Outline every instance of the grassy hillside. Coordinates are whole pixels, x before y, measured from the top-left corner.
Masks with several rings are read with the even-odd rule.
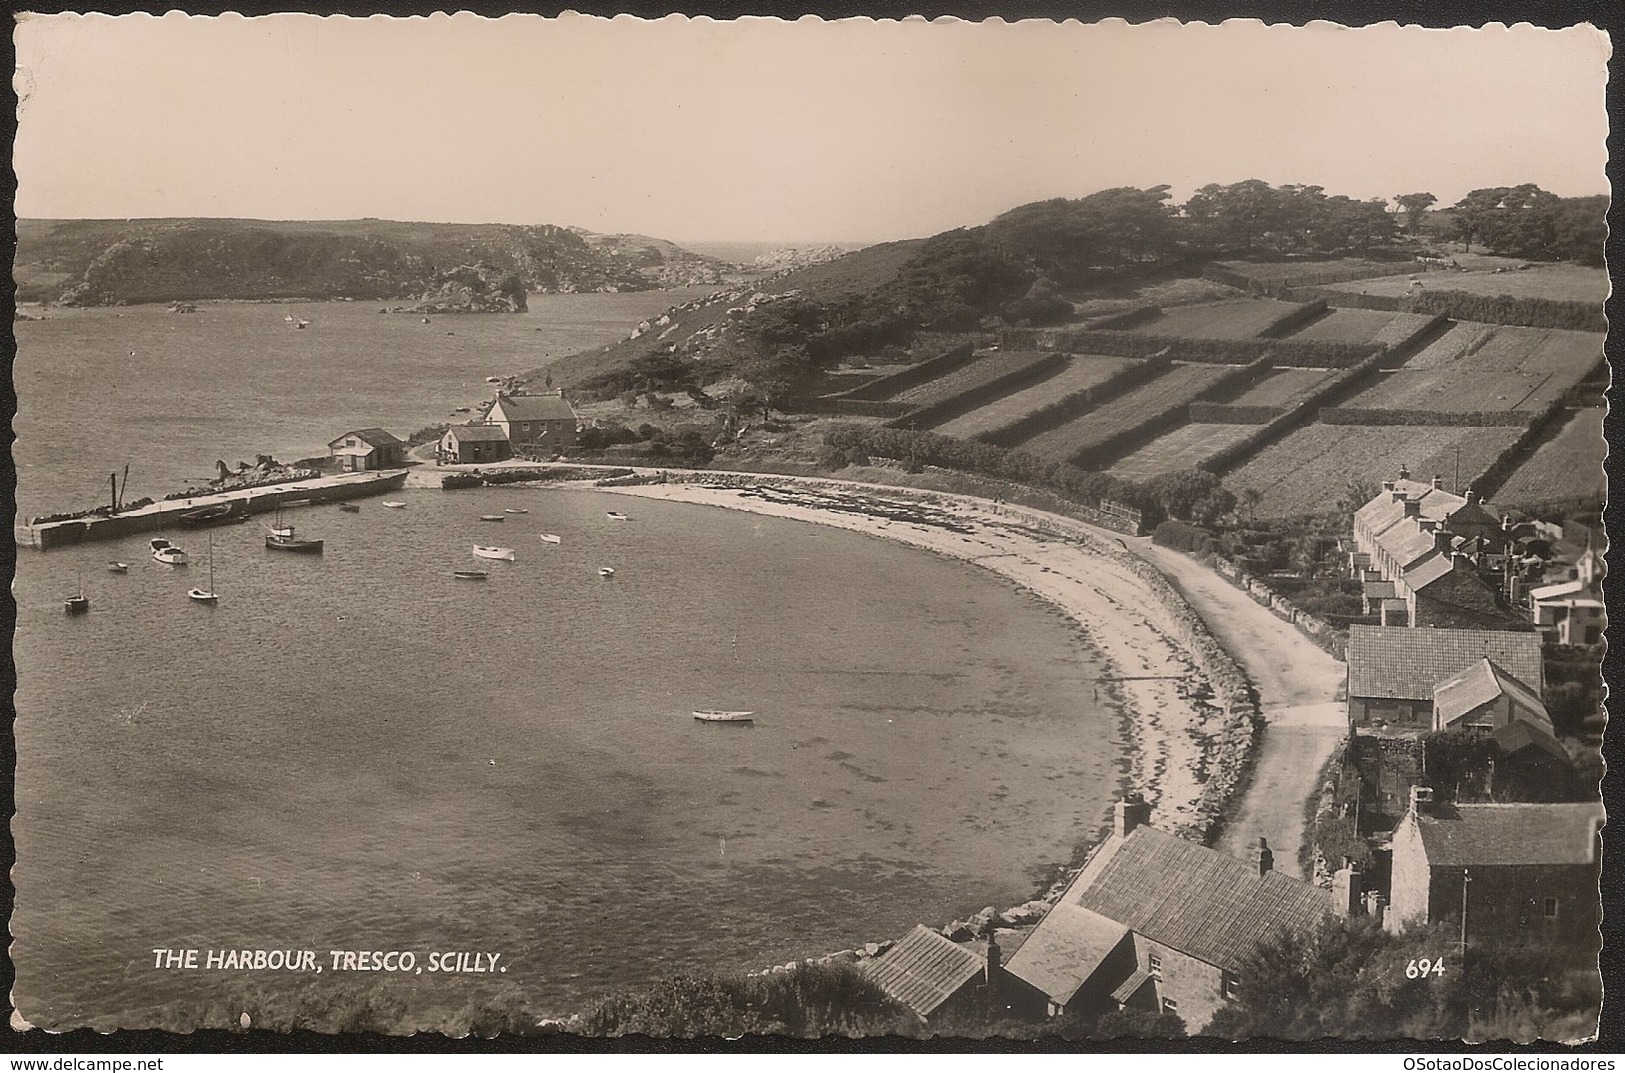
[[[373,220],[329,221],[269,221],[226,219],[149,219],[145,220],[19,220],[15,275],[21,300],[47,300],[81,304],[110,304],[204,298],[229,299],[330,298],[379,299],[413,298],[438,287],[437,275],[479,263],[516,276],[527,291],[539,292],[624,291],[720,280],[721,263],[642,236],[596,236],[553,225],[464,225]]]

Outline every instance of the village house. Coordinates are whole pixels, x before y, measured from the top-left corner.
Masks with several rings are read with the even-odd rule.
[[[511,457],[511,448],[508,438],[501,428],[493,425],[464,425],[450,427],[442,436],[437,449],[438,460],[443,464],[487,463],[501,461]]]
[[[1574,567],[1575,577],[1569,580],[1531,588],[1529,592],[1532,622],[1547,638],[1558,643],[1573,645],[1594,645],[1601,642],[1606,622],[1606,612],[1601,591],[1601,582],[1606,569],[1604,561],[1588,540]]]
[[[369,428],[346,433],[328,444],[331,455],[338,469],[345,472],[385,469],[404,465],[407,444],[383,429]]]
[[[1350,729],[1419,734],[1435,729],[1435,687],[1486,658],[1540,696],[1545,689],[1540,635],[1532,631],[1429,629],[1351,624],[1345,653],[1348,666],[1347,705]]]
[[[1554,730],[1551,719],[1539,693],[1500,666],[1487,656],[1437,684],[1434,689],[1434,730],[1462,728],[1495,731],[1515,721],[1531,723],[1549,734]]]
[[[1005,965],[1012,1005],[1055,1016],[1068,1012],[1088,1017],[1116,1009],[1132,1008],[1176,1014],[1193,1034],[1202,1030],[1221,1006],[1247,987],[1241,968],[1259,942],[1286,929],[1310,929],[1329,914],[1357,912],[1358,877],[1347,869],[1339,873],[1340,896],[1273,870],[1273,854],[1262,840],[1252,863],[1237,859],[1150,827],[1150,806],[1136,796],[1117,803],[1113,834],[1092,853],[1083,869]]]
[[[1512,618],[1480,571],[1488,565],[1503,566],[1506,543],[1501,521],[1470,491],[1461,496],[1446,492],[1437,476],[1431,484],[1409,480],[1402,471],[1401,480],[1384,482],[1382,492],[1356,511],[1353,518],[1354,547],[1350,554],[1350,566],[1361,580],[1365,614],[1380,614],[1383,625],[1438,626],[1453,628],[1501,628]]]
[[[577,415],[561,390],[545,394],[498,394],[487,418],[488,423],[500,428],[514,451],[545,454],[560,453],[574,446],[579,423]]]
[[[1602,802],[1543,804],[1446,804],[1433,802],[1427,788],[1416,787],[1410,807],[1392,834],[1392,869],[1385,927],[1397,933],[1423,924],[1454,923],[1468,945],[1487,940],[1503,945],[1525,940],[1555,946],[1593,947],[1600,942],[1598,887],[1600,852],[1599,828],[1604,818]]]
[[[957,943],[923,924],[918,926],[865,968],[869,979],[924,1022],[957,1011],[964,1012],[989,999],[992,982],[999,969],[999,945],[991,938],[978,949],[973,945]]]

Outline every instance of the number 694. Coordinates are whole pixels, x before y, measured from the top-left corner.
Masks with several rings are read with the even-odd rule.
[[[1445,963],[1443,958],[1433,959],[1425,957],[1418,959],[1411,959],[1406,967],[1405,974],[1408,979],[1415,979],[1431,975],[1443,977],[1445,970]]]

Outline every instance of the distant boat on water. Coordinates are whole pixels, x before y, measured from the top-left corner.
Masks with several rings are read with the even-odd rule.
[[[297,538],[292,525],[284,525],[272,529],[266,534],[265,545],[268,550],[308,554],[323,554],[325,541]]]
[[[217,605],[219,597],[214,590],[213,571],[212,538],[209,545],[209,581],[207,589],[195,587],[188,591],[189,598],[196,602],[209,605]]]
[[[108,571],[119,574],[124,574],[128,572],[128,564],[121,561],[113,561],[108,564]]]
[[[164,538],[154,538],[148,542],[152,550],[152,556],[158,562],[174,566],[187,565],[187,554]]]
[[[608,567],[599,567],[598,572],[599,576],[607,578],[613,576],[615,572],[614,568]]]
[[[561,544],[561,539],[557,534],[543,533],[539,535],[541,540],[553,544]]]
[[[404,509],[407,504],[401,501],[389,501],[385,500],[381,505],[386,508],[399,509]]]
[[[515,553],[513,549],[493,546],[486,546],[475,544],[473,548],[473,554],[477,557],[498,560],[515,561]]]
[[[84,591],[82,573],[79,577],[79,587],[76,595],[68,597],[64,602],[64,613],[71,616],[86,614],[91,610],[90,600]]]
[[[630,520],[629,516],[621,512],[615,511],[606,511],[606,515],[611,519],[621,521]]]
[[[528,513],[528,509],[524,508],[505,508],[503,513],[519,515]]]
[[[490,522],[500,522],[505,521],[505,515],[501,514],[486,514],[479,516],[479,520]]]
[[[182,525],[194,528],[227,524],[248,519],[246,513],[239,514],[231,503],[222,503],[199,508],[182,513],[178,518]]]
[[[457,570],[453,572],[454,578],[464,580],[486,580],[488,576],[487,572],[479,570]]]
[[[712,723],[750,724],[754,722],[754,711],[732,711],[709,709],[695,709],[692,713],[694,720]]]
[[[360,509],[359,505],[347,503],[339,503],[338,508],[341,512],[352,513],[359,513]]]

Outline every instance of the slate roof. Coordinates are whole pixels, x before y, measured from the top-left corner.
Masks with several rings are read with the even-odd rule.
[[[1140,989],[1152,979],[1149,973],[1142,969],[1136,969],[1129,977],[1112,992],[1112,998],[1120,1004],[1127,1004]]]
[[[922,1017],[927,1017],[968,982],[985,972],[985,959],[923,925],[917,925],[912,931],[866,968],[867,975],[889,995]]]
[[[1401,570],[1405,570],[1435,551],[1436,547],[1433,534],[1423,530],[1411,520],[1395,525],[1377,536],[1377,542],[1392,558]]]
[[[1449,555],[1433,552],[1403,571],[1403,581],[1411,591],[1418,592],[1452,572],[1452,563]]]
[[[351,436],[357,437],[370,446],[377,447],[394,445],[404,442],[386,430],[379,428],[368,428],[345,433],[329,443],[329,447],[335,447]]]
[[[504,419],[510,421],[564,420],[573,422],[577,416],[567,400],[558,394],[512,396],[499,394],[493,407],[492,420]],[[495,414],[498,407],[502,413],[500,418]]]
[[[1514,721],[1496,730],[1491,736],[1496,747],[1504,754],[1509,756],[1529,747],[1536,748],[1566,765],[1572,764],[1571,758],[1558,740],[1545,728],[1523,721]]]
[[[1367,598],[1394,598],[1396,593],[1392,581],[1362,581],[1362,595]]]
[[[1282,928],[1312,928],[1331,908],[1328,892],[1274,870],[1259,874],[1256,866],[1144,825],[1133,830],[1126,839],[1111,838],[1062,896],[1061,904],[1082,907],[1151,940],[1220,967],[1235,971],[1262,938]],[[1055,913],[1053,909],[1028,941],[1030,947]]]
[[[1488,658],[1484,658],[1438,684],[1434,690],[1434,699],[1436,726],[1447,727],[1475,709],[1504,695],[1527,714],[1524,719],[1532,717],[1548,732],[1552,729],[1549,713],[1539,696],[1531,688]]]
[[[1544,685],[1540,634],[1533,632],[1429,628],[1351,624],[1349,630],[1346,656],[1349,670],[1348,693],[1350,697],[1431,700],[1436,683],[1487,657],[1538,692]]]
[[[1436,868],[1530,865],[1587,865],[1595,862],[1597,828],[1605,819],[1602,802],[1554,804],[1487,804],[1440,807],[1441,815],[1408,814],[1418,825],[1429,865]]]
[[[454,439],[460,442],[480,442],[505,441],[509,438],[500,427],[492,425],[465,425],[452,427],[447,431]]]
[[[1021,947],[1005,964],[1009,972],[1037,988],[1059,1004],[1065,1005],[1128,934],[1128,928],[1091,910],[1062,900],[1051,909]]]

